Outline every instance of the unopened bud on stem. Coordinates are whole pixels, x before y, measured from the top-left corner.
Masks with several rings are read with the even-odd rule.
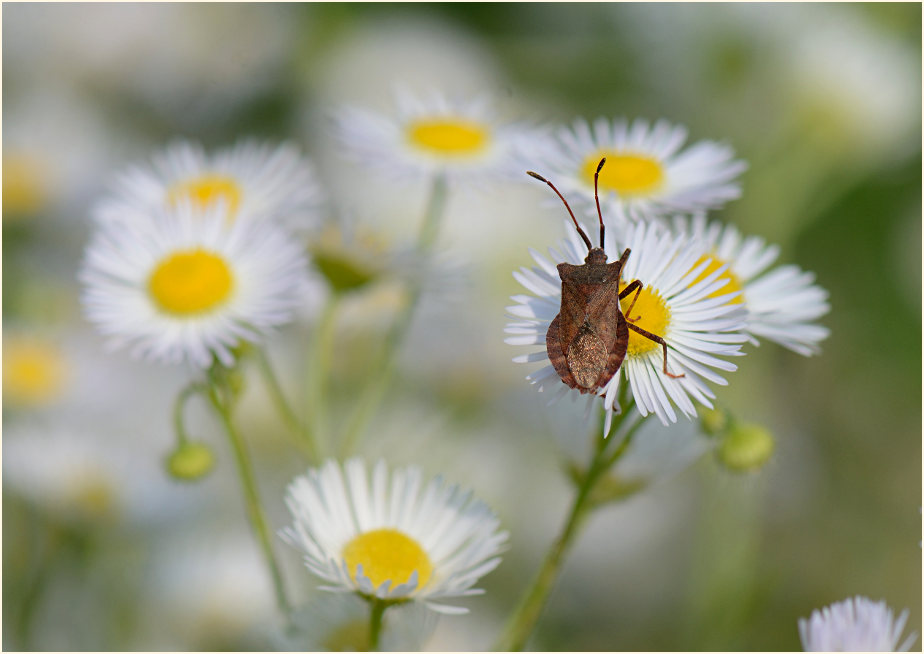
[[[734,472],[746,472],[760,469],[772,456],[775,446],[774,438],[767,429],[760,425],[752,423],[734,423],[716,450],[716,456],[723,465]]]

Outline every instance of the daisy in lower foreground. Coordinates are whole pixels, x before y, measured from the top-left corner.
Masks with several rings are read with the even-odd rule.
[[[310,163],[291,144],[275,145],[246,140],[211,154],[194,142],[176,141],[152,156],[149,164],[132,166],[116,177],[112,192],[93,209],[94,216],[103,223],[117,222],[137,213],[155,211],[188,202],[203,210],[218,203],[224,204],[229,220],[244,215],[251,219],[279,221],[294,229],[310,226],[316,219],[322,200],[322,193]]]
[[[864,597],[858,596],[812,612],[809,619],[800,618],[798,622],[799,632],[804,651],[908,651],[917,637],[913,632],[899,645],[899,640],[908,617],[908,610],[903,611],[896,619],[884,601],[874,602]]]
[[[697,415],[693,400],[709,408],[714,395],[704,381],[724,385],[728,382],[714,371],[734,371],[736,366],[724,358],[742,354],[739,347],[748,340],[743,331],[745,313],[742,306],[733,302],[738,292],[724,292],[728,280],[720,279],[726,267],[719,268],[698,279],[706,269],[707,262],[697,263],[703,252],[696,243],[655,223],[636,223],[629,226],[624,241],[618,245],[609,232],[603,246],[609,262],[617,261],[625,248],[632,249],[621,275],[621,290],[637,278],[643,285],[632,307],[634,292],[620,301],[622,313],[628,315],[634,325],[663,339],[667,345],[666,365],[670,375],[664,372],[664,351],[660,344],[633,331],[629,331],[627,350],[620,369],[595,394],[603,397],[603,405],[607,413],[604,433],[608,432],[613,413],[622,410],[616,403],[621,376],[627,378],[637,410],[644,416],[654,412],[664,425],[678,421],[674,406],[689,418]],[[544,346],[542,350],[513,358],[515,362],[549,362],[545,340],[551,324],[561,309],[562,281],[554,263],[582,264],[588,251],[573,227],[566,223],[570,238],[562,243],[560,252],[550,248],[551,262],[534,250],[530,251],[538,267],[521,269],[513,275],[532,295],[516,295],[511,298],[516,304],[507,308],[508,314],[520,320],[508,324],[506,343],[516,345]],[[558,389],[553,401],[569,390],[551,364],[526,377],[542,391]]]
[[[501,122],[485,98],[463,101],[452,101],[436,92],[421,98],[405,92],[397,92],[395,115],[385,115],[366,109],[349,106],[341,108],[335,118],[340,140],[346,151],[355,158],[400,177],[420,178],[442,173],[453,179],[472,181],[519,174],[522,167],[518,153],[542,137],[538,132],[523,125]]]
[[[701,260],[710,262],[703,275],[727,263],[727,270],[722,276],[728,280],[728,290],[742,291],[735,301],[746,305],[748,316],[746,331],[750,334],[771,340],[795,352],[806,356],[820,352],[818,344],[829,335],[829,330],[812,322],[830,311],[827,291],[814,284],[814,275],[793,265],[781,266],[770,272],[765,272],[779,255],[779,248],[755,236],[744,238],[734,226],[707,221],[705,215],[699,214],[690,218],[676,217],[674,223],[676,230],[703,241],[706,251]]]
[[[353,458],[342,466],[332,460],[296,479],[288,486],[286,502],[295,522],[281,533],[285,540],[305,553],[305,565],[328,584],[320,588],[337,592],[355,592],[367,598],[398,602],[417,599],[436,612],[459,614],[469,612],[464,608],[438,603],[441,599],[479,594],[484,591],[471,588],[480,577],[496,568],[508,532],[498,531],[499,521],[487,506],[456,486],[447,486],[439,476],[425,484],[420,468],[410,467],[389,472],[383,460],[374,466],[370,483],[364,462]]]
[[[308,267],[302,250],[285,231],[271,224],[245,221],[226,222],[226,208],[220,203],[201,212],[187,202],[175,208],[102,226],[88,246],[80,278],[84,286],[82,298],[86,316],[110,341],[114,348],[129,346],[134,355],[172,363],[187,361],[200,368],[209,368],[215,356],[225,366],[234,364],[231,349],[244,342],[255,342],[276,327],[289,321],[299,302]]]
[[[594,213],[594,173],[601,158],[606,157],[608,163],[599,176],[600,199],[604,212],[615,225],[622,226],[629,220],[653,219],[675,211],[682,212],[717,207],[740,196],[740,188],[735,179],[748,167],[744,161],[734,159],[732,147],[711,141],[701,141],[681,151],[687,136],[687,129],[661,120],[650,126],[646,120],[638,119],[631,123],[623,119],[609,120],[600,117],[592,125],[585,120],[577,120],[572,127],[560,127],[555,134],[555,145],[548,150],[545,167],[561,184],[562,192],[572,191],[580,194],[588,213]]]

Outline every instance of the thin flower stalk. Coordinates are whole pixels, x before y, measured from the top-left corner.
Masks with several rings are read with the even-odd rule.
[[[261,349],[256,352],[257,365],[266,384],[271,399],[279,414],[292,434],[296,436],[296,443],[311,465],[316,464],[319,460],[320,453],[314,430],[307,423],[300,420],[286,398],[279,382],[278,378],[266,353]]]
[[[209,399],[219,417],[232,449],[241,482],[248,517],[264,556],[273,584],[278,608],[288,619],[290,608],[280,570],[273,550],[266,518],[259,499],[253,467],[245,448],[243,440],[233,422],[230,401],[221,397],[221,390],[214,377],[210,375]]]
[[[305,397],[306,414],[304,419],[313,434],[318,448],[326,451],[330,444],[330,435],[326,412],[328,406],[327,389],[327,381],[330,377],[331,361],[336,324],[336,319],[340,305],[340,293],[332,292],[326,301],[311,337],[311,344],[307,353]]]
[[[610,441],[604,434],[597,437],[594,455],[579,485],[573,504],[561,533],[552,545],[537,575],[508,621],[505,630],[495,646],[494,651],[522,651],[529,637],[534,630],[566,556],[590,513],[597,506],[592,499],[594,490],[614,464],[625,454],[640,426],[645,422],[642,418],[628,429],[616,448],[611,453],[606,450]],[[615,419],[610,433],[618,432],[628,414],[632,413],[631,407]]]
[[[359,437],[383,399],[393,373],[397,352],[407,334],[421,294],[424,280],[416,279],[410,285],[406,303],[386,336],[383,348],[376,363],[369,369],[378,372],[364,392],[352,417],[344,433],[342,443],[342,452],[349,456],[354,450]],[[438,174],[434,178],[423,222],[417,239],[416,250],[418,255],[425,256],[429,253],[436,239],[447,201],[447,181],[444,175]]]

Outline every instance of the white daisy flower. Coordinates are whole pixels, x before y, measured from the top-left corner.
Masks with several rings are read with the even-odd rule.
[[[290,143],[276,146],[245,139],[230,147],[208,155],[200,145],[186,141],[176,141],[163,150],[153,155],[149,164],[132,166],[117,176],[114,181],[112,194],[100,201],[93,211],[94,216],[103,223],[123,221],[138,213],[173,207],[185,201],[203,209],[222,201],[230,217],[245,216],[249,219],[278,221],[293,229],[305,228],[314,224],[322,199],[322,193],[310,163]]]
[[[615,238],[608,231],[604,250],[610,263],[617,261],[625,248],[632,249],[621,275],[620,289],[637,279],[644,285],[629,311],[636,293],[632,292],[620,301],[622,313],[630,312],[631,324],[663,339],[668,349],[665,357],[663,346],[629,328],[627,350],[619,372],[591,392],[602,396],[606,414],[605,434],[608,430],[613,413],[621,410],[616,404],[618,385],[623,374],[628,381],[638,411],[644,416],[654,412],[664,425],[677,421],[676,407],[689,418],[696,416],[693,400],[711,408],[714,395],[704,382],[709,381],[721,385],[728,383],[715,370],[734,371],[736,366],[722,357],[742,355],[739,348],[748,338],[742,332],[745,313],[742,306],[732,302],[738,293],[720,293],[728,281],[720,278],[727,268],[721,267],[696,281],[706,268],[706,262],[697,264],[703,250],[685,237],[672,234],[658,224],[641,222],[630,225],[624,241],[617,246]],[[562,281],[556,268],[558,262],[582,264],[589,251],[571,224],[566,224],[570,237],[562,243],[560,252],[550,248],[551,262],[535,250],[529,250],[539,267],[523,268],[513,276],[533,295],[516,295],[511,298],[516,304],[507,308],[510,315],[519,320],[508,324],[506,343],[516,345],[544,346],[542,350],[515,357],[514,362],[550,362],[546,336],[561,307]],[[564,395],[569,389],[552,364],[526,377],[541,390],[559,389],[553,401]]]
[[[804,651],[908,651],[917,637],[913,632],[899,645],[899,640],[908,617],[908,610],[903,611],[896,620],[884,601],[874,602],[865,597],[857,596],[818,610],[813,611],[809,619],[800,618],[797,624]]]
[[[620,227],[628,220],[653,219],[672,211],[688,211],[717,207],[740,196],[740,186],[733,180],[747,168],[745,162],[735,159],[732,147],[711,141],[701,141],[681,151],[688,134],[686,128],[660,120],[650,127],[646,120],[637,119],[630,124],[624,119],[608,120],[600,117],[591,125],[581,118],[571,126],[557,129],[555,145],[544,153],[545,165],[566,193],[570,191],[580,194],[587,212],[594,212],[594,173],[601,158],[606,157],[607,162],[599,176],[600,201],[608,218]]]
[[[81,275],[85,315],[110,340],[113,347],[130,346],[134,355],[174,363],[185,361],[204,369],[212,364],[213,356],[228,367],[235,361],[230,349],[243,342],[253,342],[291,319],[307,274],[307,263],[301,248],[282,229],[270,224],[236,220],[228,226],[225,205],[221,202],[201,212],[186,202],[173,209],[161,210],[150,218],[140,215],[101,227],[88,246]]]
[[[499,554],[509,534],[498,530],[499,521],[487,506],[456,486],[447,486],[440,476],[425,484],[419,467],[409,467],[389,472],[383,460],[374,466],[370,485],[364,462],[353,458],[342,466],[332,460],[296,479],[288,487],[286,501],[295,523],[281,533],[288,542],[304,551],[307,568],[328,583],[320,588],[337,592],[352,592],[385,600],[419,600],[436,612],[456,614],[468,613],[465,608],[437,603],[442,599],[480,594],[484,591],[472,588],[478,578],[494,569],[500,562]]]
[[[743,304],[748,312],[746,333],[776,342],[793,351],[806,356],[820,352],[818,343],[829,335],[829,330],[812,322],[830,311],[827,291],[813,283],[816,276],[793,265],[781,266],[769,272],[765,272],[779,255],[779,246],[767,245],[762,238],[754,236],[744,238],[734,226],[707,221],[705,215],[697,214],[692,219],[676,216],[674,225],[678,231],[704,241],[706,252],[698,263],[708,261],[709,265],[700,276],[704,276],[721,266],[727,264],[726,272],[721,276],[729,282],[721,292],[740,291],[740,295],[732,301]]]
[[[377,167],[400,178],[430,177],[441,172],[453,180],[476,181],[522,174],[525,159],[519,153],[532,142],[542,138],[541,132],[522,125],[501,122],[495,114],[488,100],[484,97],[465,101],[451,101],[436,91],[423,99],[398,90],[396,94],[396,115],[388,116],[366,109],[350,106],[343,107],[335,117],[341,143],[348,153],[358,160]]]

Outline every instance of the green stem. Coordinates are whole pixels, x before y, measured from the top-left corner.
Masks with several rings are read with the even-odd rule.
[[[417,249],[418,253],[428,253],[436,239],[447,199],[448,185],[446,177],[442,174],[438,174],[434,177],[427,203],[423,222],[418,236]]]
[[[382,629],[384,612],[388,607],[388,603],[380,599],[376,598],[371,600],[370,609],[369,644],[368,651],[378,651],[380,638]]]
[[[186,402],[193,396],[198,393],[206,392],[206,388],[202,383],[194,382],[185,387],[178,395],[174,404],[173,419],[174,429],[180,445],[186,444],[189,439],[185,427],[183,419],[183,412]]]
[[[626,432],[619,444],[607,459],[604,465],[607,470],[611,468],[625,453],[628,448],[631,444],[636,434],[644,423],[644,417],[640,417],[640,419],[631,426]]]
[[[258,348],[256,355],[256,360],[272,401],[290,432],[297,437],[297,443],[311,464],[317,463],[319,459],[318,446],[311,429],[301,422],[285,397],[278,379],[265,351]]]
[[[26,558],[29,564],[25,575],[28,580],[23,591],[18,614],[14,622],[14,637],[20,651],[34,651],[32,639],[35,613],[41,602],[49,579],[54,577],[60,560],[60,546],[57,538],[53,537],[53,526],[43,520],[33,505],[24,502],[23,507],[23,519],[26,523],[24,531],[27,543]]]
[[[594,488],[611,467],[627,450],[637,429],[644,420],[640,420],[626,434],[612,453],[607,455],[607,445],[611,440],[598,435],[594,454],[580,485],[562,531],[546,556],[537,575],[508,621],[504,631],[495,647],[494,651],[521,651],[534,628],[543,609],[566,556],[589,513],[596,506],[591,499]],[[610,433],[616,433],[632,407],[626,407],[622,415],[615,418]]]
[[[380,355],[374,364],[369,368],[375,376],[365,390],[359,401],[356,409],[344,432],[342,447],[343,455],[349,455],[355,448],[357,441],[381,402],[388,388],[395,365],[396,354],[409,329],[422,289],[423,280],[417,279],[412,282],[408,290],[408,298],[402,310],[396,318],[386,336]],[[434,179],[424,218],[418,237],[416,250],[418,255],[424,256],[428,254],[435,241],[447,199],[447,181],[443,175],[437,175]]]
[[[336,317],[340,304],[341,294],[332,291],[324,305],[313,335],[311,345],[308,351],[308,359],[306,377],[306,422],[313,425],[312,429],[318,443],[329,447],[330,443],[326,413],[327,407],[325,382],[329,375],[336,323]]]
[[[274,587],[278,606],[285,616],[289,618],[289,604],[287,599],[281,574],[273,550],[266,519],[260,503],[253,468],[245,449],[244,443],[232,420],[230,407],[222,402],[218,388],[213,379],[209,392],[209,398],[220,419],[231,445],[241,482],[249,521],[264,555]]]

